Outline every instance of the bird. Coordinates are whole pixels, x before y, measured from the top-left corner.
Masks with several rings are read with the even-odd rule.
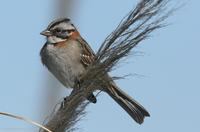
[[[91,65],[95,60],[96,55],[90,46],[82,37],[77,29],[74,25],[69,18],[59,18],[54,20],[49,24],[45,30],[39,34],[46,36],[46,42],[42,48],[40,52],[41,60],[42,62],[47,68],[64,86],[69,88],[76,89],[76,83],[79,82],[86,71],[89,65]],[[105,86],[102,91],[106,92],[110,97],[124,109],[132,118],[134,120],[139,124],[143,123],[145,117],[149,117],[150,115],[148,111],[144,107],[131,97],[119,88],[113,80],[111,80],[108,85]],[[87,98],[90,102],[95,103],[98,101],[92,92]],[[104,78],[108,79],[111,78],[107,73],[107,77]]]

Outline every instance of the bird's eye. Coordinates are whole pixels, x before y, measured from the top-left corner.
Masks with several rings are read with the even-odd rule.
[[[56,29],[55,30],[56,33],[61,33],[62,30],[58,28]]]

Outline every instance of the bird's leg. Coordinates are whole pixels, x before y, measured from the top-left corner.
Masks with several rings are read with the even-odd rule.
[[[81,86],[80,85],[80,80],[78,79],[76,79],[74,85],[73,89],[70,95],[71,95],[75,94],[79,89],[80,91]],[[67,96],[65,97],[64,98],[62,104],[61,102],[61,107],[64,108],[64,105],[67,100],[68,96]]]
[[[93,93],[89,94],[89,96],[87,98],[88,101],[94,103],[98,102],[97,101],[97,100]]]
[[[75,84],[75,86],[72,92],[73,92],[72,95],[75,91],[76,93],[76,90],[80,90],[81,88],[81,81],[82,83],[81,79],[76,79]],[[88,94],[90,95],[85,98],[90,102],[95,103],[97,102],[97,100],[93,93],[90,93],[92,94]]]
[[[64,97],[63,101],[61,103],[60,107],[63,108],[64,108],[65,104],[66,100],[67,102],[67,97]]]
[[[80,88],[81,90],[81,80],[80,79],[76,79],[75,82],[73,89],[79,90]]]
[[[80,79],[76,79],[74,83],[73,89],[71,93],[72,96],[74,94],[81,89],[81,83]]]

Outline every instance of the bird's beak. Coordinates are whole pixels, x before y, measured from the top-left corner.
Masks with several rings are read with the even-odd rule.
[[[52,34],[50,31],[46,30],[42,31],[40,34],[48,37],[49,36],[53,35]]]

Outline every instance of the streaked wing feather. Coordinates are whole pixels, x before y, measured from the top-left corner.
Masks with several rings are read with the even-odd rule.
[[[78,40],[81,45],[83,50],[82,49],[81,60],[82,64],[86,67],[90,65],[95,59],[95,53],[94,52],[86,41],[82,38],[79,38],[78,37],[77,42]]]

